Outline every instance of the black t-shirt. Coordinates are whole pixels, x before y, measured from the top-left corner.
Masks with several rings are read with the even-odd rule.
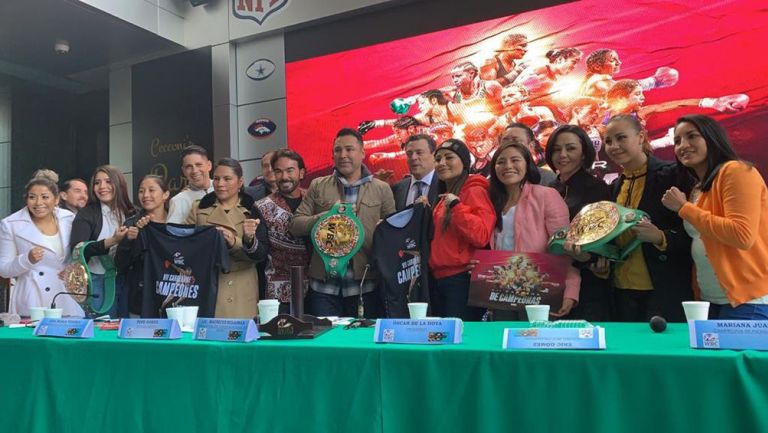
[[[150,318],[165,316],[164,309],[175,303],[184,306],[199,306],[198,317],[214,317],[217,297],[219,271],[227,271],[229,267],[229,254],[223,237],[214,226],[197,226],[150,223],[142,229],[135,245],[134,254],[143,254],[144,287],[141,316]]]
[[[407,302],[429,302],[428,277],[428,266],[430,239],[429,232],[432,223],[431,212],[427,211],[422,204],[409,206],[386,217],[376,228],[373,235],[373,262],[380,272],[382,295],[384,300],[386,316],[392,318],[409,318]]]
[[[302,200],[302,197],[294,198],[283,196],[283,197],[291,210],[291,212],[295,213],[297,208],[301,204]]]

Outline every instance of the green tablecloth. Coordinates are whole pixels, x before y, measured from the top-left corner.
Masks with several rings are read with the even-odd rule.
[[[375,345],[372,341],[373,329],[333,330],[312,341],[258,341],[251,344],[196,342],[187,334],[178,341],[117,340],[115,331],[98,331],[91,341],[33,337],[30,329],[0,329],[0,432],[105,432],[380,432],[607,432],[768,432],[768,353],[749,351],[706,351],[689,349],[686,325],[671,325],[665,333],[654,335],[646,324],[607,324],[607,351],[505,351],[500,348],[503,328],[520,324],[500,323],[466,323],[463,345],[447,346]]]

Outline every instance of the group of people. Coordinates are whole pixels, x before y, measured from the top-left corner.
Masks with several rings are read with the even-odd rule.
[[[294,290],[306,291],[307,312],[319,316],[356,316],[362,306],[368,318],[391,315],[381,295],[381,276],[372,259],[373,235],[379,223],[393,213],[414,206],[424,206],[431,228],[427,258],[422,254],[432,316],[481,320],[488,311],[467,305],[475,251],[486,248],[525,253],[547,253],[549,240],[588,204],[607,199],[650,216],[614,240],[621,247],[636,238],[643,243],[623,261],[612,262],[568,245],[562,306],[550,316],[595,321],[644,321],[658,314],[671,321],[684,321],[681,302],[698,298],[712,302],[711,317],[725,319],[768,319],[768,233],[761,229],[768,221],[768,192],[760,172],[749,163],[739,159],[721,125],[710,117],[692,114],[678,119],[674,128],[675,162],[654,158],[642,121],[631,114],[617,114],[607,121],[602,138],[607,156],[623,170],[610,186],[590,173],[597,153],[589,133],[579,125],[561,124],[547,139],[544,156],[548,169],[539,167],[530,149],[535,133],[524,123],[512,122],[501,131],[486,176],[473,173],[472,151],[464,141],[452,137],[439,143],[429,134],[413,134],[402,145],[410,174],[390,186],[367,169],[364,139],[358,129],[344,128],[332,139],[333,174],[313,179],[307,190],[300,186],[306,172],[302,156],[287,148],[271,152],[263,157],[264,182],[246,187],[239,162],[225,157],[214,165],[203,148],[192,145],[182,153],[182,170],[189,185],[172,198],[162,177],[147,175],[139,183],[137,208],[130,201],[125,178],[115,166],[98,166],[89,182],[70,180],[60,187],[48,172],[37,174],[25,187],[26,206],[0,222],[0,275],[16,279],[11,301],[11,310],[25,316],[33,306],[46,306],[55,294],[65,290],[59,275],[76,245],[89,241],[83,252],[93,275],[92,293],[104,293],[105,256],[114,258],[117,267],[115,316],[141,315],[142,265],[132,245],[149,224],[216,226],[226,245],[231,264],[218,278],[215,313],[216,317],[254,317],[259,297],[279,300],[285,312]],[[312,228],[337,203],[350,203],[363,229],[363,243],[342,275],[331,278],[309,239]],[[293,266],[308,266],[308,281],[300,288],[291,286],[290,271]],[[82,316],[84,312],[69,296],[59,302],[66,315]],[[496,311],[496,319],[521,319],[519,313]]]

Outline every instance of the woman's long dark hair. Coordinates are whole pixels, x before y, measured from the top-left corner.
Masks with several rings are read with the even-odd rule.
[[[708,116],[697,114],[693,114],[680,117],[676,122],[676,127],[683,123],[691,123],[702,136],[706,142],[707,154],[706,160],[707,166],[703,179],[699,179],[694,170],[683,165],[676,156],[678,167],[688,172],[698,180],[702,191],[708,191],[722,166],[726,162],[740,159],[735,152],[729,139],[726,132],[719,122]]]
[[[461,189],[469,176],[469,167],[463,164],[462,172],[456,180],[452,184],[450,190],[448,187],[446,182],[438,178],[438,194],[450,193],[459,196]],[[452,216],[452,208],[446,207],[442,224],[441,223],[441,229],[444,233],[450,223]],[[466,144],[462,140],[450,138],[444,142],[453,143],[457,143],[466,148]]]
[[[91,203],[99,203],[99,200],[95,193],[95,178],[97,173],[102,172],[106,174],[112,185],[114,193],[114,197],[112,202],[108,204],[111,210],[119,212],[123,220],[128,217],[133,215],[136,210],[132,204],[127,191],[127,183],[124,176],[118,167],[111,165],[103,165],[96,168],[90,180],[89,199]]]
[[[527,182],[534,184],[540,184],[541,176],[530,152],[527,146],[519,143],[502,140],[502,143],[494,155],[490,163],[491,164],[489,193],[496,215],[496,227],[500,232],[503,228],[503,222],[502,218],[503,210],[509,198],[509,194],[505,185],[501,182],[496,173],[495,166],[502,152],[509,148],[513,148],[519,151],[523,157],[526,165],[526,173],[521,183],[521,188]]]

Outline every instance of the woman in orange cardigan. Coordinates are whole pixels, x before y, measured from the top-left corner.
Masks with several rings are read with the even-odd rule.
[[[768,208],[768,195],[765,182],[756,168],[738,158],[722,126],[710,117],[699,115],[689,115],[677,119],[674,136],[674,148],[678,163],[693,174],[699,181],[691,194],[690,200],[676,188],[670,188],[661,200],[665,207],[678,213],[684,221],[686,230],[693,239],[691,250],[696,266],[696,274],[701,292],[701,299],[711,302],[710,317],[720,319],[768,320]]]

